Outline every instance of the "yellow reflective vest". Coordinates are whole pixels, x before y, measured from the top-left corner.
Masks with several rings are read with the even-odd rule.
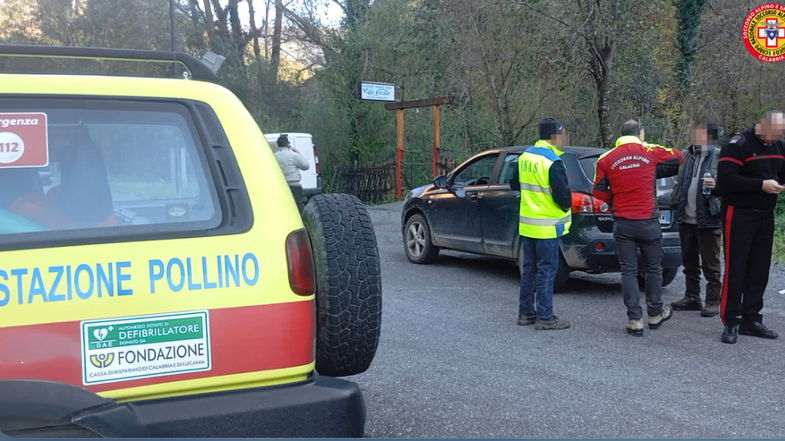
[[[558,238],[568,233],[571,222],[571,209],[564,210],[553,200],[549,177],[550,168],[554,162],[561,161],[562,152],[545,140],[538,140],[534,146],[527,149],[519,158],[518,165],[520,188],[519,235],[531,238],[544,239]]]

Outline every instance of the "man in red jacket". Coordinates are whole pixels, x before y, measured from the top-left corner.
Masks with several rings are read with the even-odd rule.
[[[628,317],[627,332],[635,336],[643,336],[642,311],[638,286],[638,248],[641,254],[646,281],[646,298],[649,329],[656,329],[672,316],[670,305],[664,305],[661,298],[662,280],[662,249],[661,242],[662,236],[656,194],[656,179],[675,175],[684,158],[681,152],[644,142],[644,130],[640,120],[630,120],[621,125],[622,136],[615,142],[615,147],[600,157],[597,162],[593,195],[611,205],[614,216],[614,239],[617,245],[622,276],[622,289]]]

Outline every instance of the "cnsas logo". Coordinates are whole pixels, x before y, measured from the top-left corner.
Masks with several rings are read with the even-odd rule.
[[[115,358],[115,353],[103,353],[101,354],[94,354],[89,357],[91,364],[97,368],[105,368],[112,364]]]
[[[767,62],[777,62],[785,60],[785,6],[774,3],[767,3],[756,8],[748,14],[743,26],[742,35],[747,50],[759,60]]]

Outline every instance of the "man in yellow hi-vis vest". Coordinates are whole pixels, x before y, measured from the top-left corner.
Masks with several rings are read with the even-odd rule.
[[[539,140],[521,155],[518,162],[518,173],[520,185],[520,205],[519,232],[521,236],[522,268],[520,292],[518,325],[534,325],[537,330],[565,329],[570,327],[569,321],[560,319],[553,314],[553,288],[558,267],[560,237],[568,233],[571,222],[571,196],[565,167],[560,157],[562,153],[559,149],[566,140],[566,131],[560,121],[547,116],[539,124]]]

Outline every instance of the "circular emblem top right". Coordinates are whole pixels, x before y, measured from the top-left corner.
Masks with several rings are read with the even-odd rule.
[[[745,20],[742,31],[743,40],[748,51],[761,61],[770,62],[779,62],[785,60],[785,6],[774,3],[766,3],[752,10]]]

